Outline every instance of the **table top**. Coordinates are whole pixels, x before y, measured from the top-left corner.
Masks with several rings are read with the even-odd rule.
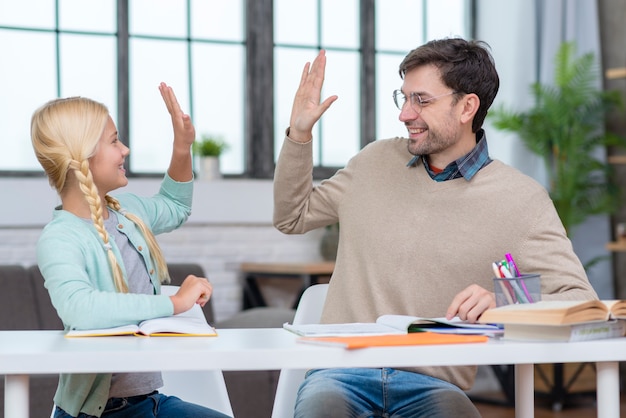
[[[240,271],[248,273],[273,274],[306,274],[331,275],[334,269],[335,263],[331,261],[324,261],[322,262],[308,262],[286,263],[273,263],[251,262],[245,262],[240,265]]]
[[[71,339],[65,338],[62,331],[0,331],[0,374],[41,374],[170,370],[269,370],[285,368],[301,369],[333,367],[394,367],[413,366],[515,364],[617,361],[626,360],[626,338],[619,338],[572,343],[562,342],[518,342],[494,340],[484,343],[398,347],[379,347],[355,350],[299,343],[296,335],[279,328],[254,329],[218,329],[219,337],[95,337]]]

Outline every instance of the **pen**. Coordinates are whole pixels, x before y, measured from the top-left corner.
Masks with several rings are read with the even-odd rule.
[[[515,280],[507,280],[507,283],[509,283],[513,289],[516,297],[519,302],[524,304],[528,300],[524,298],[523,293],[521,289]],[[500,269],[505,278],[510,279],[514,279],[513,275],[509,269],[507,264],[504,260],[499,264],[501,265]]]
[[[504,282],[506,281],[502,280],[497,280],[498,283],[508,303],[509,304],[513,304],[514,302],[510,292]],[[500,272],[496,263],[494,261],[492,264],[492,268],[497,279],[503,277]]]
[[[511,254],[509,253],[508,252],[505,256],[512,273],[514,273],[515,277],[521,277],[520,271],[519,270]],[[533,299],[530,294],[527,288],[523,279],[520,279],[520,283],[523,291],[527,300],[529,303],[533,303]]]
[[[497,264],[494,261],[492,264],[492,268],[494,272],[496,278],[501,278],[503,277],[501,273],[498,268]]]
[[[508,253],[504,255],[508,264],[511,269],[511,271],[516,277],[521,276],[520,272],[511,254],[509,253]]]
[[[518,296],[516,293],[509,280],[502,280],[502,282],[507,289],[510,296],[511,296],[513,303],[519,303]],[[506,267],[504,266],[502,261],[496,263],[498,270],[500,273],[500,277],[504,279],[510,278],[510,273]]]

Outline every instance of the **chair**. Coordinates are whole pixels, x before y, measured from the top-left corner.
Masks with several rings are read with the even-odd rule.
[[[306,369],[281,369],[272,412],[272,418],[292,418],[298,389],[305,376]],[[309,287],[304,291],[300,299],[293,322],[293,324],[300,324],[319,323],[321,316],[329,284],[318,284]]]
[[[224,371],[222,375],[225,382],[234,415],[239,417],[258,416],[269,417],[272,411],[276,388],[280,372],[279,370],[255,370],[251,371]],[[231,328],[271,328],[282,327],[283,323],[293,321],[296,309],[275,307],[258,307],[239,312],[227,319],[216,321],[214,315],[212,307],[212,298],[203,308],[207,321],[218,329]],[[200,277],[206,277],[201,265],[193,263],[174,263],[168,265],[172,285],[180,285],[190,273]]]
[[[162,371],[163,386],[158,391],[169,396],[176,396],[185,401],[201,405],[216,410],[232,417],[234,415],[223,375],[221,370],[205,370],[201,371]],[[161,288],[161,294],[168,295],[174,295],[180,286],[164,285]],[[51,418],[54,414],[54,405],[53,408]],[[202,311],[198,309],[199,314],[202,315]]]
[[[191,274],[200,277],[205,277],[205,273],[203,269],[199,264],[191,263],[168,263],[168,270],[171,280],[170,285],[175,286],[180,286],[187,276]],[[202,309],[209,324],[214,325],[215,319],[211,299]]]
[[[230,416],[234,415],[223,374],[221,370],[207,370],[203,371],[162,371],[163,386],[159,391],[164,394],[172,396],[177,396],[183,400],[204,406],[218,411]],[[179,286],[165,285],[161,287],[161,293],[167,295],[171,295],[175,294]]]

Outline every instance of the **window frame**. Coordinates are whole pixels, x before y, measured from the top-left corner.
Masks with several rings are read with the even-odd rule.
[[[244,6],[245,32],[243,42],[245,50],[245,64],[244,153],[243,174],[226,174],[224,178],[239,178],[272,179],[275,167],[274,150],[275,130],[287,127],[274,127],[274,49],[276,45],[273,38],[274,28],[273,0],[245,0]],[[375,0],[360,0],[359,8],[360,68],[359,86],[360,94],[360,126],[359,143],[360,149],[376,139],[367,134],[376,131],[376,89]],[[130,44],[129,21],[129,0],[116,0],[117,26],[117,127],[122,138],[129,138],[130,124],[129,48]],[[315,166],[312,175],[317,179],[326,178],[334,174],[340,167]],[[26,177],[42,176],[44,172],[0,170],[0,176]],[[475,10],[475,0],[469,0],[469,33],[474,34]],[[126,161],[128,177],[155,177],[163,173],[133,172]],[[132,142],[127,144],[132,148]]]

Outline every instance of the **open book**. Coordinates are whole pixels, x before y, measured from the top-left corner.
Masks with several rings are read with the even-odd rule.
[[[103,329],[73,330],[68,331],[65,336],[69,338],[80,337],[113,336],[129,335],[144,336],[217,336],[217,332],[212,326],[208,324],[200,306],[196,304],[190,310],[173,316],[156,318],[143,321],[137,325],[133,324],[125,325],[117,327]]]
[[[563,325],[599,321],[607,321],[611,319],[626,319],[626,300],[592,300],[590,301],[541,301],[534,303],[507,305],[487,310],[479,317],[479,322],[484,323],[513,324]]]
[[[295,325],[287,323],[283,324],[283,328],[300,336],[317,337],[341,336],[406,334],[412,332],[430,331],[436,333],[489,335],[502,333],[501,328],[495,325],[468,323],[456,317],[449,320],[445,318],[428,318],[406,315],[382,315],[373,323],[351,323],[329,324],[309,324]]]

